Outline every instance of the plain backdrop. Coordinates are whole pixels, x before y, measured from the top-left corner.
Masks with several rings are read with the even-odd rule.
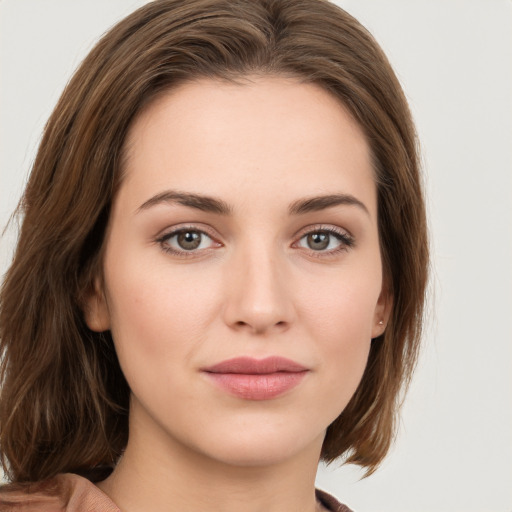
[[[396,444],[378,472],[363,481],[357,467],[320,467],[318,486],[332,492],[358,512],[485,512],[512,512],[512,73],[512,1],[506,0],[338,0],[339,4],[360,20],[373,33],[390,58],[409,99],[421,139],[432,236],[433,270],[429,318],[421,361],[405,405]],[[115,22],[145,2],[141,0],[0,0],[0,225],[3,229],[21,194],[45,122],[71,74],[99,36]],[[9,229],[0,241],[0,272],[5,273],[15,240],[15,229]]]

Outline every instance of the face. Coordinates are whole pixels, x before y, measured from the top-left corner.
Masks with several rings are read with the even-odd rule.
[[[241,85],[205,80],[178,87],[154,102],[136,120],[128,136],[125,176],[113,205],[106,241],[102,282],[97,284],[86,311],[88,326],[95,331],[111,330],[120,364],[132,391],[130,415],[130,443],[135,437],[146,444],[236,465],[257,465],[280,461],[312,450],[319,454],[326,427],[340,414],[357,388],[366,365],[371,339],[382,334],[391,303],[384,290],[378,234],[376,189],[368,146],[362,131],[339,102],[317,86],[301,84],[288,78],[256,78]]]

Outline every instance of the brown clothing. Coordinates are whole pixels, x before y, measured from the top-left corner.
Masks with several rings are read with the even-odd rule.
[[[109,497],[91,482],[83,477],[73,474],[61,474],[53,479],[38,483],[21,485],[13,484],[0,488],[0,512],[121,512],[119,508],[111,501]],[[316,490],[317,500],[330,512],[351,512],[349,508],[339,503],[334,497],[323,491]]]

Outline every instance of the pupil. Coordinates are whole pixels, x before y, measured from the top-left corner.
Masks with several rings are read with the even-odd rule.
[[[329,243],[329,234],[325,233],[314,233],[308,235],[307,239],[308,245],[311,249],[318,250],[324,249],[328,247]]]
[[[201,235],[196,232],[183,232],[178,235],[178,240],[177,238],[178,243],[182,249],[188,250],[192,250],[197,248],[200,244],[201,240]]]

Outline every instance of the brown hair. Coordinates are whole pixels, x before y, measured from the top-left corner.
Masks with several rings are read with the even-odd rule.
[[[1,355],[0,449],[3,468],[12,482],[39,481],[61,472],[74,472],[94,478],[93,472],[114,465],[127,444],[129,389],[118,364],[110,333],[94,333],[85,326],[82,310],[84,295],[101,269],[101,250],[111,202],[122,179],[122,151],[127,130],[140,110],[160,93],[186,81],[204,76],[232,80],[251,74],[285,75],[322,86],[344,104],[362,127],[371,146],[377,186],[380,240],[385,275],[393,297],[393,309],[386,333],[373,341],[367,367],[359,387],[345,410],[328,428],[321,455],[328,462],[342,456],[372,472],[386,455],[394,434],[401,391],[410,379],[418,353],[428,264],[427,232],[414,126],[402,90],[384,54],[366,30],[345,11],[324,0],[157,0],[144,6],[120,22],[102,38],[75,73],[50,117],[19,210],[24,216],[16,253],[1,290],[0,331]]]

